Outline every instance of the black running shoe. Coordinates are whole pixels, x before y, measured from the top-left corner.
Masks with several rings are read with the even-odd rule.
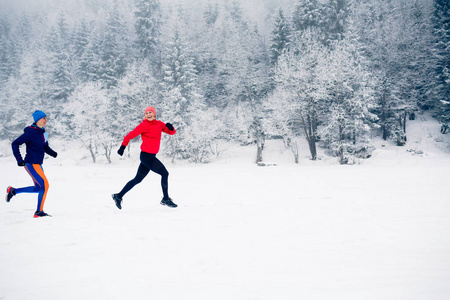
[[[43,211],[36,211],[34,215],[34,218],[45,217],[52,217],[52,216],[48,214]]]
[[[6,202],[10,202],[11,198],[16,194],[15,192],[15,188],[14,188],[10,186],[7,189],[7,193],[5,198]]]
[[[177,206],[177,204],[173,203],[173,202],[171,198],[165,199],[163,198],[161,201],[161,205],[167,205],[165,206],[176,208]]]
[[[122,208],[121,204],[123,199],[117,194],[112,194],[112,197],[115,202],[116,206],[120,209],[122,209]]]

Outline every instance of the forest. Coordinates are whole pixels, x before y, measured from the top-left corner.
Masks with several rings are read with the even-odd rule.
[[[0,140],[13,140],[32,122],[31,115],[36,109],[44,110],[49,117],[48,133],[51,137],[83,144],[94,162],[102,155],[109,161],[125,135],[142,120],[144,108],[151,105],[156,108],[157,118],[175,125],[178,134],[164,139],[164,154],[174,160],[184,160],[195,163],[205,163],[222,153],[227,142],[237,142],[243,145],[255,144],[255,162],[263,161],[264,145],[268,139],[280,139],[292,152],[292,163],[299,163],[299,141],[306,139],[310,158],[316,161],[318,146],[343,164],[353,164],[356,159],[369,158],[374,149],[372,138],[378,137],[395,142],[401,148],[407,141],[406,123],[425,111],[431,112],[441,125],[441,134],[449,134],[450,112],[450,2],[446,0],[319,0],[262,1],[263,9],[255,9],[238,1],[198,1],[191,3],[185,1],[133,0],[83,0],[38,7],[0,7]]]

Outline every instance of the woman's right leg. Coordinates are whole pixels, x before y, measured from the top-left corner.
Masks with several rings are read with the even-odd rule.
[[[40,164],[26,164],[25,169],[31,177],[35,185],[27,187],[21,188],[15,188],[15,194],[26,193],[39,193],[38,198],[37,211],[43,211],[43,207],[45,202],[47,193],[49,186],[47,179]]]
[[[145,166],[144,164],[140,163],[136,176],[126,184],[122,190],[117,195],[121,198],[136,185],[140,183],[147,175],[149,173],[150,169]]]

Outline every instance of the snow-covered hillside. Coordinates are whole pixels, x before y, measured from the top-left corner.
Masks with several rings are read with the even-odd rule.
[[[352,166],[340,166],[335,159],[321,155],[321,161],[311,162],[304,146],[300,163],[295,165],[290,154],[276,142],[268,142],[264,155],[265,160],[277,166],[259,167],[253,164],[255,148],[231,148],[211,164],[203,165],[171,164],[167,158],[162,158],[170,173],[170,194],[179,207],[172,209],[159,205],[161,194],[158,175],[152,174],[125,196],[122,211],[116,208],[110,196],[135,175],[138,164],[135,153],[132,159],[119,159],[117,155],[112,164],[91,164],[87,158],[80,161],[83,154],[57,141],[53,146],[60,153],[57,159],[46,159],[44,167],[51,186],[44,209],[54,217],[33,219],[37,195],[18,194],[10,203],[0,202],[0,299],[305,299],[444,300],[450,293],[450,187],[448,183],[448,171],[450,166],[449,137],[439,134],[439,124],[427,116],[421,116],[408,124],[408,144],[399,148],[388,142],[376,140],[377,149],[371,158]],[[16,166],[13,156],[0,157],[0,187],[31,185],[31,180],[24,170]]]

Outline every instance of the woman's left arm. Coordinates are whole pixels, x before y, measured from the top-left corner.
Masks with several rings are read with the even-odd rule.
[[[163,125],[162,131],[170,135],[174,135],[176,132],[176,131],[172,124],[170,123],[168,123],[164,124],[163,122],[164,127]]]
[[[47,141],[44,148],[45,153],[46,153],[51,156],[55,158],[56,158],[58,154],[52,149],[50,147]]]

